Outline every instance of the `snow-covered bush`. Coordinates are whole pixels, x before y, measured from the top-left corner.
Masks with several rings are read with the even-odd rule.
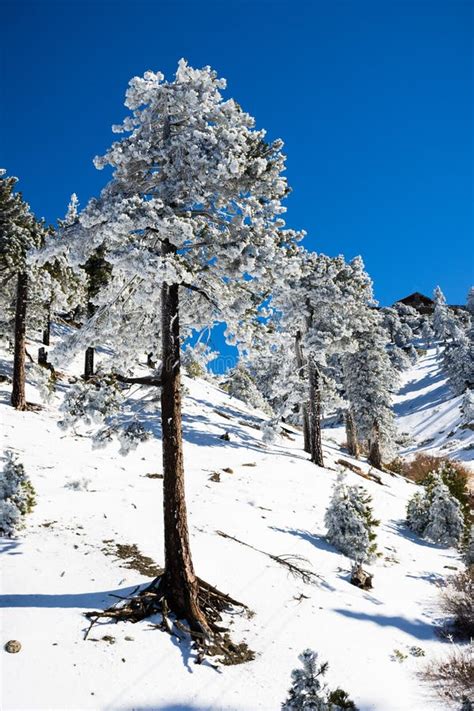
[[[407,519],[407,524],[410,529],[419,536],[423,536],[429,522],[429,501],[425,491],[421,492],[416,492],[408,502],[406,515]]]
[[[447,485],[443,483],[442,472],[439,470],[430,474],[422,492],[417,492],[408,503],[407,510],[407,524],[413,531],[422,537],[445,546],[458,546],[462,540],[465,529],[465,523],[462,509],[458,500],[450,491]]]
[[[379,523],[373,516],[373,510],[371,506],[371,497],[362,486],[345,484],[344,475],[340,475],[336,482],[330,503],[325,515],[325,524],[327,528],[327,540],[345,555],[358,562],[367,562],[372,559],[376,551],[376,540],[375,528]]]
[[[31,511],[36,502],[34,489],[21,463],[11,451],[7,450],[5,453],[5,464],[3,470],[0,474],[0,535],[8,536],[12,536],[17,528],[21,526],[23,516]]]
[[[329,711],[356,710],[356,706],[345,691],[339,688],[331,691],[322,680],[328,669],[328,662],[318,664],[318,654],[310,649],[306,649],[298,656],[304,667],[293,670],[292,675],[292,685],[289,691],[287,700],[282,705],[282,711]]]

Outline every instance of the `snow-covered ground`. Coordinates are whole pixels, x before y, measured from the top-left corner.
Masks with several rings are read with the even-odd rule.
[[[110,709],[179,711],[277,711],[284,700],[299,652],[310,646],[329,662],[328,683],[346,689],[361,711],[425,711],[442,708],[415,675],[427,657],[443,655],[449,645],[436,637],[436,581],[462,566],[457,553],[415,538],[404,526],[405,505],[415,486],[397,475],[381,474],[382,485],[348,472],[349,483],[364,484],[373,497],[375,514],[381,521],[377,538],[381,557],[372,567],[375,589],[366,593],[348,583],[349,561],[325,541],[323,519],[337,472],[337,459],[351,460],[338,444],[338,429],[328,430],[325,438],[326,470],[308,463],[299,434],[265,445],[257,425],[261,416],[208,382],[187,379],[184,426],[187,496],[194,563],[199,576],[245,603],[255,614],[230,619],[233,641],[245,640],[256,653],[254,662],[217,670],[207,663],[198,665],[189,646],[151,627],[150,623],[97,625],[84,642],[85,611],[102,608],[150,579],[117,555],[117,545],[132,545],[161,565],[163,548],[161,479],[146,476],[162,472],[160,439],[147,442],[125,458],[119,454],[117,444],[93,451],[89,438],[63,432],[56,426],[61,395],[41,412],[16,413],[9,405],[9,385],[1,385],[2,447],[17,451],[36,488],[38,503],[17,539],[2,539],[2,645],[11,638],[22,642],[18,655],[1,651],[2,709]],[[414,438],[408,449],[421,447],[469,459],[469,429],[450,435],[459,415],[458,401],[450,399],[431,352],[406,374],[397,402],[399,429]],[[287,575],[286,570],[266,556],[216,534],[220,530],[270,553],[303,555],[321,582],[308,584]],[[27,399],[38,402],[38,395],[30,386]],[[402,662],[393,657],[396,649],[408,657]],[[224,432],[230,433],[230,442],[219,438]],[[218,471],[220,482],[210,479]],[[69,487],[80,480],[79,490]],[[159,412],[146,417],[159,419]]]

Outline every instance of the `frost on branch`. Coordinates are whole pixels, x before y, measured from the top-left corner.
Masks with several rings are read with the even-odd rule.
[[[23,465],[11,451],[7,450],[5,453],[5,462],[3,470],[0,474],[0,535],[8,536],[12,536],[15,532],[22,524],[22,520],[25,515],[30,512],[35,504],[35,492],[28,476],[27,476]]]
[[[345,484],[344,474],[340,474],[335,484],[332,497],[325,515],[325,524],[327,528],[327,540],[343,553],[356,562],[368,562],[373,558],[376,551],[376,546],[375,542],[376,536],[374,529],[379,523],[373,516],[373,511],[371,505],[371,497],[362,486]]]

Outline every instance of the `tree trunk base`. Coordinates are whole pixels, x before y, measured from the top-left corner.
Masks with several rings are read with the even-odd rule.
[[[239,602],[197,577],[198,591],[197,599],[200,613],[199,617],[187,613],[185,618],[175,613],[172,596],[164,573],[137,593],[102,611],[92,611],[84,614],[92,622],[85,636],[85,640],[91,628],[98,620],[106,618],[117,621],[127,621],[135,623],[158,614],[162,616],[161,623],[152,625],[183,641],[187,637],[192,640],[197,651],[196,663],[201,663],[205,657],[216,657],[218,662],[224,665],[234,665],[253,660],[256,654],[244,643],[236,644],[232,642],[225,628],[216,624],[221,621],[223,612],[231,611],[233,607],[239,607],[246,611],[249,616],[253,615],[244,604]],[[204,619],[208,630],[203,628],[202,619]]]

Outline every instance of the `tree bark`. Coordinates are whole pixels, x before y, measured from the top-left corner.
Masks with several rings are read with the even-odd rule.
[[[94,375],[94,348],[88,347],[85,352],[84,369],[84,379],[86,380]]]
[[[322,448],[321,431],[321,397],[319,379],[319,372],[313,359],[310,357],[308,362],[309,370],[309,409],[310,431],[311,457],[311,461],[319,466],[324,467],[324,461]]]
[[[42,338],[43,345],[49,346],[50,344],[51,319],[51,304],[48,304],[47,311],[47,317],[45,327]]]
[[[357,438],[357,434],[355,422],[351,410],[347,409],[344,416],[345,422],[346,436],[348,453],[355,458],[359,458],[360,454],[359,445]]]
[[[379,469],[382,469],[382,457],[380,447],[379,427],[377,422],[374,422],[371,435],[369,441],[369,447],[368,462],[373,466]]]
[[[11,401],[12,406],[19,410],[27,410],[25,390],[25,361],[26,339],[26,320],[28,288],[28,277],[26,272],[19,272],[17,280],[17,292],[16,303],[14,345],[14,356],[13,379]]]
[[[310,453],[311,451],[310,423],[309,418],[308,407],[305,402],[301,403],[303,419],[304,450],[304,451]],[[301,343],[302,338],[302,334],[300,330],[298,330],[295,337],[295,350],[298,372],[301,379],[304,379],[304,360]]]
[[[178,284],[162,284],[162,380],[161,403],[163,463],[163,492],[165,559],[164,586],[167,601],[174,613],[187,619],[192,630],[209,634],[210,630],[206,618],[200,608],[198,600],[198,583],[193,566],[190,548],[185,497],[182,433],[180,358],[179,291]],[[167,241],[163,243],[163,254],[175,253],[175,247]]]

